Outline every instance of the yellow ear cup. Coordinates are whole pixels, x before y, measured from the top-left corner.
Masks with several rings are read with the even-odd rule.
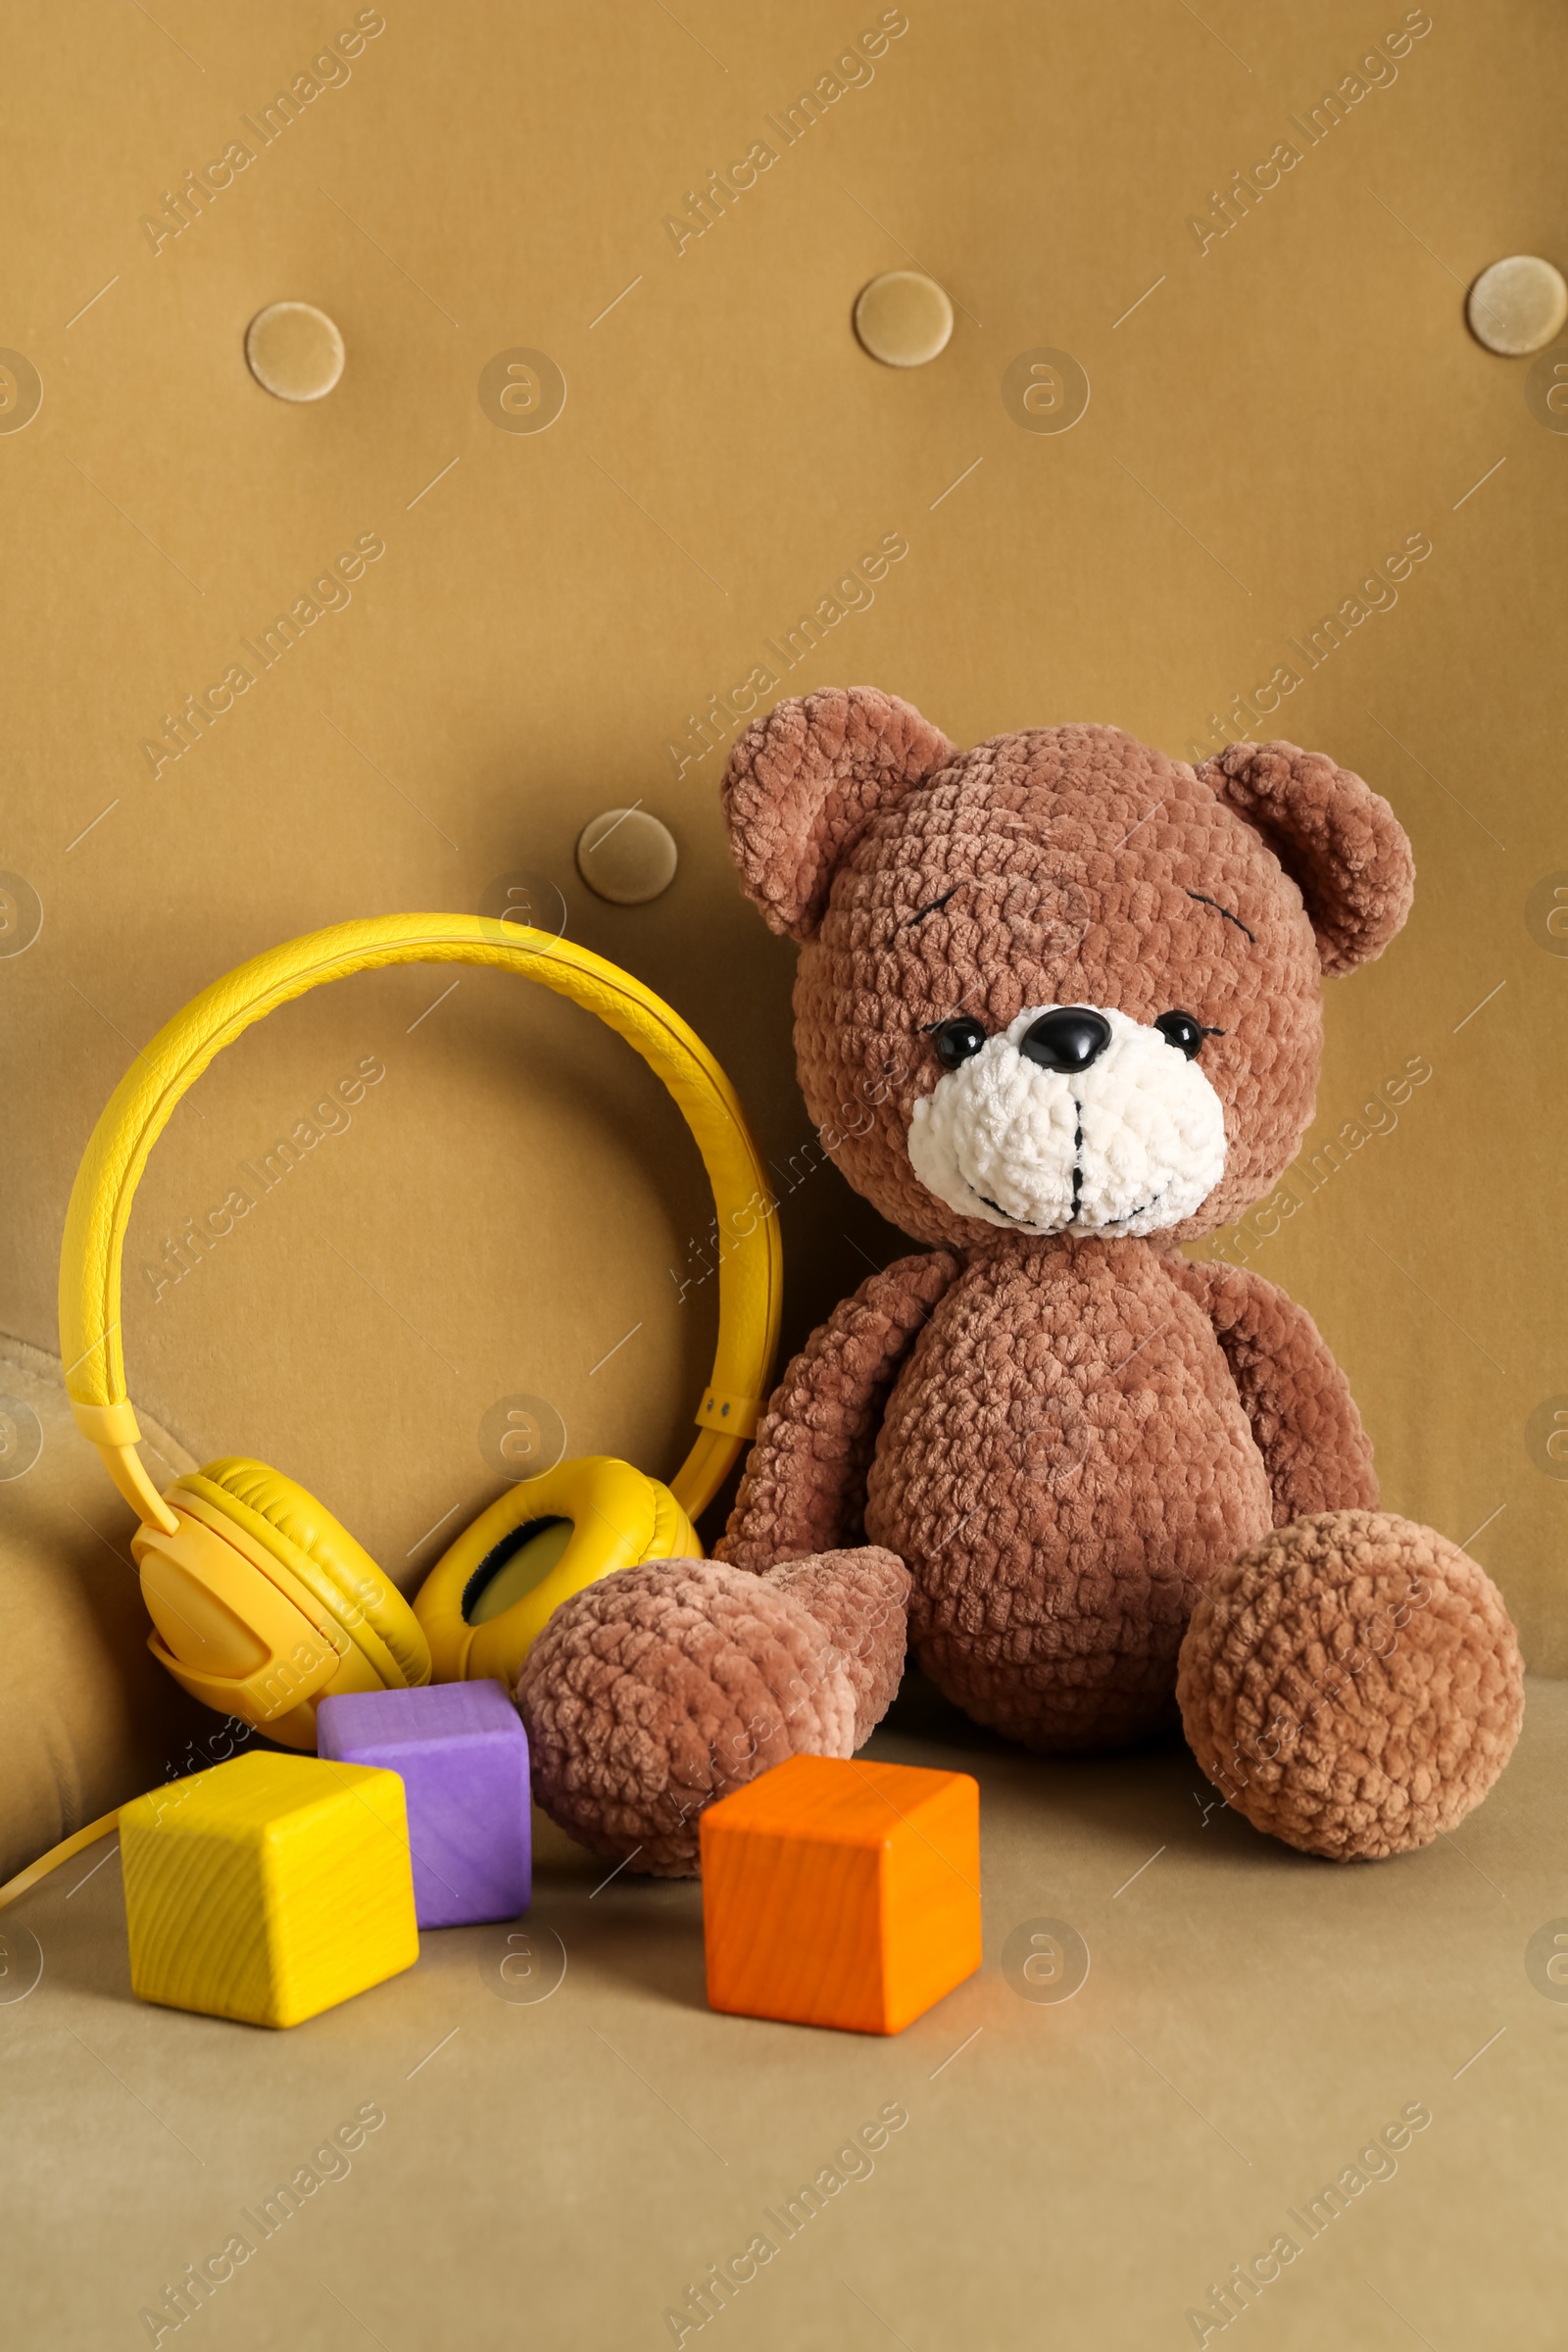
[[[428,1575],[413,1604],[440,1681],[496,1678],[513,1689],[531,1643],[558,1606],[584,1588],[618,1570],[662,1558],[702,1557],[701,1547],[690,1519],[667,1488],[622,1461],[608,1457],[581,1457],[510,1489],[451,1545]]]
[[[169,1498],[190,1498],[186,1507],[214,1509],[264,1541],[281,1539],[276,1547],[281,1563],[301,1580],[366,1655],[383,1688],[419,1686],[431,1680],[431,1655],[423,1633],[408,1601],[349,1531],[306,1488],[265,1463],[244,1457],[222,1457],[174,1482]]]
[[[401,1687],[430,1679],[430,1655],[413,1612],[363,1547],[306,1490],[262,1463],[229,1457],[175,1482],[165,1497],[172,1530],[143,1524],[131,1541],[154,1629],[148,1646],[182,1686],[201,1700],[299,1748],[316,1746],[316,1701],[332,1693]]]

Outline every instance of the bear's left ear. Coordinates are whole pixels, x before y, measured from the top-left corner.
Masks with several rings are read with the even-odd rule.
[[[1413,898],[1414,867],[1410,843],[1387,801],[1325,755],[1305,752],[1281,739],[1262,744],[1235,743],[1198,769],[1199,778],[1254,828],[1301,890],[1325,975],[1343,974],[1379,956],[1404,923]]]
[[[752,722],[732,750],[721,786],[731,850],[745,891],[774,931],[804,942],[815,931],[825,910],[834,872],[874,815],[952,760],[956,747],[907,703],[870,687],[850,687],[784,701]]]

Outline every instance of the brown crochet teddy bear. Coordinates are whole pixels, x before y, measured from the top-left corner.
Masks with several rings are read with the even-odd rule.
[[[760,1424],[716,1562],[665,1562],[611,1577],[562,1607],[534,1646],[519,1685],[541,1804],[595,1851],[666,1876],[696,1870],[701,1807],[794,1751],[852,1754],[886,1710],[904,1667],[906,1625],[918,1665],[970,1716],[1040,1751],[1109,1749],[1182,1720],[1202,1769],[1256,1825],[1319,1854],[1373,1857],[1425,1843],[1480,1800],[1509,1755],[1523,1705],[1514,1629],[1490,1579],[1442,1536],[1380,1512],[1370,1448],[1344,1378],[1306,1312],[1256,1275],[1180,1253],[1270,1193],[1310,1122],[1321,1049],[1321,981],[1377,956],[1405,920],[1414,878],[1408,842],[1388,805],[1353,774],[1287,743],[1236,744],[1196,771],[1106,726],[1021,730],[961,753],[906,703],[861,687],[786,702],[753,723],[731,754],[722,798],[740,882],[772,929],[801,941],[795,1037],[805,1102],[845,1177],[923,1248],[864,1282],[789,1364]]]

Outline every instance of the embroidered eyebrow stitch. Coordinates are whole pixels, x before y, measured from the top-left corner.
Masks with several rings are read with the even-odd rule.
[[[923,919],[928,913],[942,909],[963,885],[960,883],[954,886],[937,900],[923,906],[907,919],[903,927],[911,927]]]
[[[1191,899],[1207,906],[1218,911],[1244,933],[1251,944],[1256,944],[1255,936],[1241,919],[1218,903],[1204,894],[1189,891],[1184,892]]]

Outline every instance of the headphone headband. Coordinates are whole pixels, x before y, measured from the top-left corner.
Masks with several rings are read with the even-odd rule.
[[[140,1434],[127,1396],[121,1335],[122,1254],[135,1192],[152,1148],[183,1095],[216,1056],[250,1025],[310,989],[369,968],[413,962],[460,962],[516,971],[592,1012],[635,1048],[674,1099],[698,1146],[713,1192],[720,1229],[719,1331],[712,1376],[697,1418],[701,1433],[670,1488],[692,1519],[712,1496],[759,1418],[780,1320],[781,1255],[775,1219],[757,1205],[768,1198],[763,1172],[733,1089],[707,1048],[672,1008],[635,978],[586,949],[520,926],[478,916],[409,914],[346,922],[283,944],[216,980],[171,1020],[129,1067],[98,1121],[76,1173],[64,1233],[58,1302],[66,1387],[78,1427],[99,1446],[115,1482],[147,1521],[172,1531],[172,1517],[134,1451]]]

